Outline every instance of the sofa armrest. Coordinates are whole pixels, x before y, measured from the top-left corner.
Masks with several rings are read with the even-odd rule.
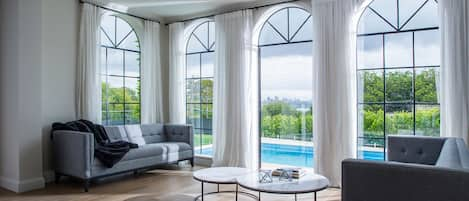
[[[53,131],[53,148],[55,172],[61,174],[77,177],[82,179],[86,179],[91,177],[91,171],[93,163],[94,155],[94,137],[92,133],[72,131]]]
[[[194,147],[193,144],[193,130],[192,125],[176,124],[167,124],[163,126],[167,137],[167,141],[170,142],[183,142],[188,144],[192,147]]]
[[[469,191],[466,189],[469,184],[469,171],[449,169],[427,165],[399,163],[399,162],[370,161],[351,159],[347,159],[342,162],[342,201],[389,201],[393,200],[406,201],[454,201],[469,200]]]

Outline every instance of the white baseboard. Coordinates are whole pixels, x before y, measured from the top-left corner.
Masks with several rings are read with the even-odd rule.
[[[16,180],[8,178],[4,177],[0,178],[0,185],[1,187],[14,192],[19,193],[30,191],[43,188],[45,187],[45,181],[43,177],[39,177],[30,179],[22,180]]]

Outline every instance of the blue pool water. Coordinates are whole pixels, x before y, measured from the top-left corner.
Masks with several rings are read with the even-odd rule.
[[[282,145],[278,144],[262,143],[261,149],[262,155],[261,159],[263,163],[281,164],[283,165],[305,167],[313,167],[313,162],[314,152],[312,147],[307,147],[292,145]],[[362,156],[364,159],[371,160],[383,160],[384,156],[384,152],[363,151]],[[212,155],[212,148],[206,148],[201,150],[202,155]]]

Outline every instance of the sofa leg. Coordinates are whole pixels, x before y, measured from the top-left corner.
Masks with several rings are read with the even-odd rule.
[[[90,180],[89,179],[85,179],[84,182],[84,192],[88,192],[89,190]]]
[[[194,167],[194,158],[191,158],[190,161],[191,167]]]
[[[55,184],[59,184],[59,183],[61,176],[59,173],[55,173]]]

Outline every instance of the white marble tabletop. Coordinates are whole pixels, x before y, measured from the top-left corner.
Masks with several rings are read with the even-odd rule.
[[[321,175],[311,173],[307,173],[299,179],[294,179],[291,181],[286,180],[280,181],[278,177],[273,177],[273,183],[260,183],[258,180],[258,172],[251,172],[250,174],[244,175],[237,178],[237,181],[240,186],[251,190],[269,193],[290,194],[310,193],[322,190],[328,187],[329,183],[328,179]]]
[[[194,172],[193,175],[194,179],[204,182],[210,183],[223,184],[236,184],[237,182],[237,178],[241,176],[247,175],[253,173],[253,171],[246,168],[228,167],[216,167],[212,168],[208,168],[199,170]]]

